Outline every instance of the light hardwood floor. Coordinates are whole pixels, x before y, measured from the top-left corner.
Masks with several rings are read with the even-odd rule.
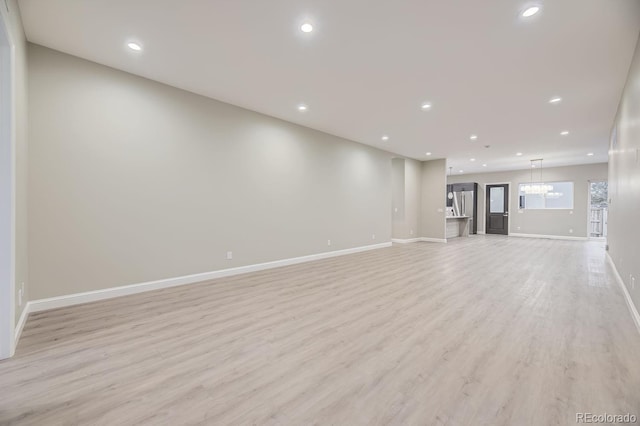
[[[416,243],[148,293],[30,315],[15,357],[0,363],[0,423],[49,425],[210,424],[357,425],[361,424],[446,425],[532,425],[575,424],[576,412],[640,414],[640,337],[605,259],[603,243],[478,236],[444,243]]]

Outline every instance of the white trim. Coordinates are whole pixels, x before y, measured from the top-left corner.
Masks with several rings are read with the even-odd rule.
[[[533,234],[513,233],[508,235],[514,237],[535,238],[548,239],[563,240],[582,241],[586,241],[589,239],[586,237],[581,237],[565,236],[553,235]]]
[[[259,271],[323,259],[392,246],[391,242],[382,243],[298,257],[220,270],[140,283],[98,290],[30,301],[30,312],[36,312],[102,300],[149,291],[199,282],[246,273]]]
[[[618,271],[616,266],[613,260],[608,252],[606,252],[606,257],[612,268],[616,279],[622,290],[628,307],[634,322],[639,333],[640,333],[640,314],[635,306],[633,301],[627,288],[621,276]]]
[[[15,346],[17,347],[20,338],[25,324],[28,318],[28,316],[31,310],[31,302],[27,302],[24,308],[16,326],[15,333]]]
[[[446,243],[448,239],[444,239],[425,237],[417,237],[419,238],[405,239],[392,239],[393,244],[394,243],[398,243],[403,244],[419,242],[427,242]]]
[[[421,236],[420,241],[427,242],[446,243],[447,241],[447,239],[434,238],[426,237],[422,237]]]
[[[485,235],[485,231],[477,231],[477,234],[480,235]]]
[[[402,239],[395,239],[395,238],[391,240],[393,243],[397,243],[404,244],[418,242],[422,240],[420,238]]]

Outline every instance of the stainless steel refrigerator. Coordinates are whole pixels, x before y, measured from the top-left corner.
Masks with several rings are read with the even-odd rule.
[[[447,207],[452,208],[453,210],[453,216],[466,216],[470,218],[469,230],[471,234],[477,234],[477,210],[478,188],[478,184],[474,182],[470,183],[459,183],[447,185]]]

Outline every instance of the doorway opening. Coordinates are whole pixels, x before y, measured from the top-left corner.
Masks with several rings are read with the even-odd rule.
[[[603,239],[607,237],[608,207],[608,181],[589,181],[589,207],[588,212],[589,216],[588,221],[588,234],[590,238]]]

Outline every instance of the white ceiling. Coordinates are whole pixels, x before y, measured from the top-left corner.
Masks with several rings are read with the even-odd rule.
[[[531,158],[544,158],[545,166],[607,162],[608,137],[640,29],[640,0],[583,0],[539,1],[543,10],[531,18],[522,18],[519,13],[531,2],[508,0],[473,1],[467,0],[273,0],[267,1],[245,0],[20,0],[20,7],[29,41],[246,108],[417,159],[449,158],[449,165],[466,172],[527,168]],[[136,54],[125,46],[131,39],[144,45],[144,51]],[[315,26],[309,35],[299,30],[305,19]],[[562,102],[554,105],[547,103],[552,96],[562,96]],[[424,100],[434,104],[430,111],[420,110]],[[308,104],[308,112],[298,112],[298,103]],[[560,136],[561,130],[570,130],[570,136]],[[479,136],[475,142],[469,139],[471,133]],[[380,137],[386,133],[390,138],[385,143]]]

